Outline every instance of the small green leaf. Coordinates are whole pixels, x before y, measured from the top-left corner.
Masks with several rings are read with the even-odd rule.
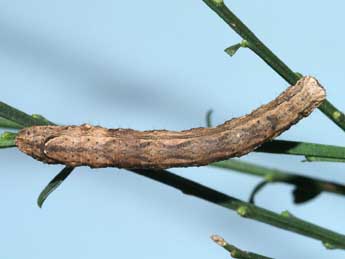
[[[62,184],[63,181],[70,175],[74,168],[75,167],[69,167],[67,166],[57,174],[49,183],[43,190],[40,194],[37,200],[37,203],[40,208],[41,208],[44,202],[51,193]]]
[[[17,134],[12,132],[4,132],[4,133],[0,135],[0,148],[16,147],[15,146],[15,139]]]
[[[233,56],[234,56],[239,49],[240,48],[242,47],[241,43],[240,43],[233,45],[229,47],[224,50],[228,55],[232,57]]]
[[[229,47],[224,50],[228,55],[232,57],[233,56],[235,55],[237,51],[241,48],[246,48],[250,47],[250,45],[248,41],[246,40],[242,40],[240,43],[236,44],[233,45]]]

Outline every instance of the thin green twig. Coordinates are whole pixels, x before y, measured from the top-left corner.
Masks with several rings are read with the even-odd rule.
[[[314,143],[302,142],[291,141],[281,140],[276,140],[264,143],[262,146],[255,150],[256,152],[260,152],[280,154],[299,155],[329,159],[338,159],[337,162],[344,160],[345,162],[345,147],[330,145],[318,144]]]
[[[23,128],[23,126],[16,123],[7,119],[0,117],[0,128],[13,129],[19,129]]]
[[[276,227],[294,232],[321,241],[329,247],[341,249],[345,249],[345,236],[321,227],[285,213],[281,215],[235,198],[190,180],[174,174],[166,170],[129,170],[135,173],[146,177],[170,186],[179,190],[185,194],[195,196],[228,209],[236,211],[240,216],[262,222]]]
[[[202,0],[214,11],[237,33],[244,39],[247,43],[246,47],[250,48],[256,54],[267,64],[283,78],[290,84],[293,85],[300,79],[301,75],[293,71],[280,59],[246,26],[224,3],[223,0]],[[319,108],[324,114],[342,129],[345,131],[345,115],[326,99]]]
[[[211,109],[207,111],[206,116],[206,123],[207,127],[212,127],[212,118],[213,110]]]
[[[263,180],[257,184],[253,189],[251,193],[249,198],[249,202],[253,204],[255,203],[255,198],[258,192],[259,193],[267,184],[271,183],[271,182],[267,180]]]
[[[305,156],[305,160],[302,160],[302,162],[339,162],[344,163],[345,161],[345,159],[341,158],[329,158],[314,156]]]
[[[30,115],[23,112],[3,102],[0,102],[0,117],[4,118],[17,124],[22,126],[23,127],[27,127],[35,125],[53,125],[55,124],[51,122],[44,118],[43,116],[39,115]]]
[[[345,195],[345,186],[334,182],[319,179],[300,175],[295,173],[290,172],[261,166],[247,162],[242,161],[235,159],[221,161],[209,165],[220,168],[233,170],[247,174],[257,176],[262,178],[268,182],[280,182],[289,184],[294,185],[299,192],[294,194],[295,201],[297,203],[306,201],[299,200],[303,197],[295,195],[300,194],[303,189],[306,198],[309,193],[309,195],[313,194],[316,196],[308,196],[309,199],[316,197],[317,194],[321,192],[327,192],[336,194],[341,195]]]
[[[233,258],[244,259],[272,259],[272,258],[264,256],[254,253],[246,251],[244,251],[228,243],[221,237],[217,235],[213,235],[212,234],[211,239],[220,246],[227,250]]]
[[[6,148],[15,147],[15,141],[16,133],[10,132],[5,132],[0,135],[0,148]]]

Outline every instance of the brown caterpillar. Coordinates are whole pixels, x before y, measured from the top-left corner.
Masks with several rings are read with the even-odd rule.
[[[149,131],[138,131],[130,129],[109,129],[85,124],[80,126],[35,126],[23,129],[17,134],[16,145],[21,151],[36,159],[49,164],[62,164],[75,167],[86,165],[94,168],[107,167],[130,168],[142,169],[146,168],[159,169],[174,167],[202,166],[213,162],[241,156],[250,152],[265,142],[277,136],[308,115],[324,101],[326,93],[324,89],[314,77],[304,77],[269,103],[260,107],[247,115],[227,121],[223,124],[213,128],[198,128],[182,131],[155,130]]]

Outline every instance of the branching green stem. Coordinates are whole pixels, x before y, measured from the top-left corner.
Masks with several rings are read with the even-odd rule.
[[[202,0],[214,11],[237,33],[245,40],[247,41],[247,47],[251,49],[255,53],[266,63],[292,86],[300,79],[300,74],[294,72],[265,45],[234,13],[226,6],[222,0]],[[345,115],[326,99],[319,108],[324,114],[341,128],[345,131]]]
[[[221,237],[217,235],[213,235],[212,234],[211,239],[220,246],[222,247],[230,253],[233,258],[246,259],[273,259],[271,258],[254,253],[250,252],[244,251],[228,243]]]
[[[240,216],[258,221],[283,229],[287,230],[322,241],[325,244],[329,244],[332,248],[345,249],[345,236],[300,219],[296,217],[284,214],[282,215],[240,200],[190,180],[164,170],[129,170],[135,173],[146,177],[170,186],[179,190],[185,194],[195,196],[228,209],[236,211]]]
[[[269,182],[281,182],[298,186],[305,185],[306,188],[311,190],[311,187],[316,188],[322,191],[333,193],[341,195],[345,195],[345,186],[334,182],[326,181],[320,179],[303,176],[298,174],[286,171],[261,166],[247,162],[236,160],[238,159],[233,159],[229,160],[223,161],[210,164],[210,166],[238,171],[246,174],[260,177]]]

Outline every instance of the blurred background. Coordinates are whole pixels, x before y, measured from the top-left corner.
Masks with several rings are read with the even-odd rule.
[[[213,121],[216,124],[247,113],[272,99],[289,85],[248,49],[241,49],[232,59],[223,52],[225,48],[240,41],[239,37],[214,13],[201,1],[112,1],[108,0],[88,1],[0,0],[0,80],[1,100],[28,113],[38,113],[59,124],[78,124],[87,123],[109,127],[180,130],[205,125],[205,115],[208,109],[214,109]],[[229,258],[228,254],[209,239],[210,234],[218,234],[239,247],[276,258],[344,258],[344,251],[327,251],[318,241],[240,217],[235,213],[204,201],[183,194],[171,188],[124,170],[78,168],[48,199],[41,210],[36,206],[36,199],[40,192],[62,167],[42,164],[14,149],[1,150],[0,194],[1,198],[0,244],[0,258],[52,259],[59,258],[148,258]],[[344,1],[303,1],[248,0],[226,2],[233,11],[280,57],[295,71],[316,76],[327,89],[328,97],[339,109],[345,110],[343,94],[345,53],[343,43]],[[345,214],[344,197],[324,193],[308,203],[297,206],[292,203],[291,186],[275,184],[267,187],[256,198],[256,204],[277,212],[288,210],[297,216],[341,233],[345,233]],[[261,179],[215,168],[197,168],[173,169],[171,171],[246,201],[251,190]],[[301,163],[301,157],[252,153],[242,159],[263,165],[284,169],[344,183],[345,175],[343,164],[321,163]],[[278,138],[283,139],[341,145],[345,145],[344,133],[320,112],[317,111]]]

